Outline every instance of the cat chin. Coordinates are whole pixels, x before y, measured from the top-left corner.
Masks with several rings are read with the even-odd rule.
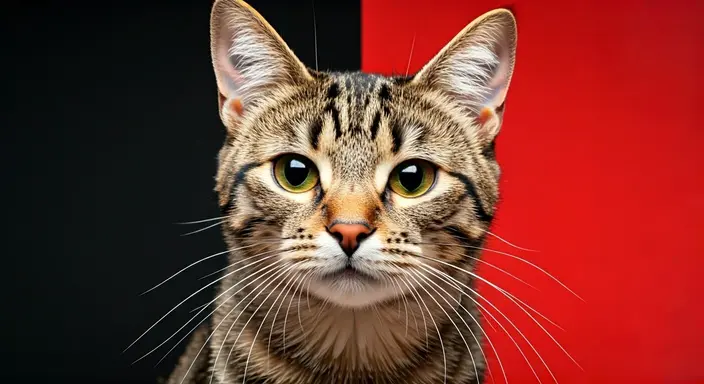
[[[355,277],[343,277],[332,280],[330,279],[314,279],[308,288],[310,293],[323,300],[341,307],[355,309],[360,309],[384,302],[392,299],[399,294],[398,289],[376,281]]]

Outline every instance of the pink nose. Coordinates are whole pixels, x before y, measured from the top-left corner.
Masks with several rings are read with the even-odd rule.
[[[360,243],[372,233],[372,230],[367,226],[363,224],[349,224],[337,223],[327,229],[338,241],[343,251],[349,256],[351,256],[359,246]]]

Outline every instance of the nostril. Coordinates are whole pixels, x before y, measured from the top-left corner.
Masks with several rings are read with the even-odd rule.
[[[357,235],[356,240],[357,244],[359,244],[367,238],[371,236],[371,234],[375,231],[370,231],[366,232],[361,232]]]
[[[342,233],[338,232],[330,232],[330,233],[337,241],[341,243],[341,241],[342,243],[344,238]]]
[[[349,256],[353,254],[363,240],[369,237],[374,231],[369,229],[368,225],[364,224],[358,224],[336,223],[328,228],[327,230],[330,235],[337,240],[344,252]]]

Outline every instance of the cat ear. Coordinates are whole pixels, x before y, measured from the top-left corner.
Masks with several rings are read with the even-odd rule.
[[[420,71],[413,79],[414,83],[423,84],[443,92],[455,101],[467,113],[478,119],[481,124],[480,134],[490,142],[499,131],[504,103],[513,71],[517,38],[515,17],[507,9],[497,9],[483,15],[468,25],[427,64]]]
[[[277,33],[257,11],[243,1],[237,0],[216,0],[213,6],[211,17],[211,51],[219,95],[220,113],[223,121],[241,115],[271,96],[275,88],[284,84],[292,84],[313,79],[305,67]]]

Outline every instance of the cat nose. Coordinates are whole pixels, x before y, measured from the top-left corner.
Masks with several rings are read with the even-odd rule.
[[[357,223],[350,224],[342,223],[338,223],[328,227],[328,232],[337,239],[342,249],[348,257],[351,257],[362,241],[370,236],[373,231],[368,225]]]

